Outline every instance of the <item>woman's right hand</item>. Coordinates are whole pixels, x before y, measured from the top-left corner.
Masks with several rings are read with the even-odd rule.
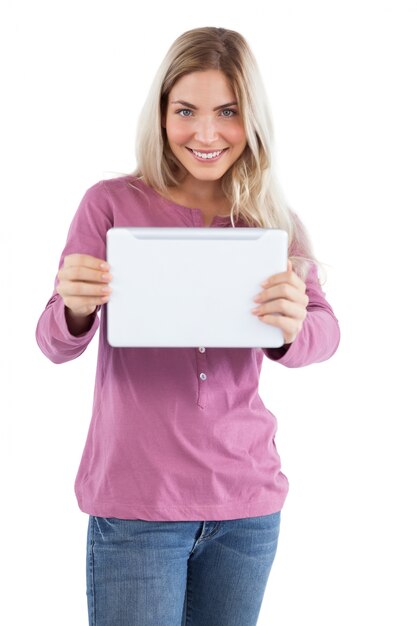
[[[108,284],[112,277],[109,273],[109,265],[105,260],[84,254],[70,254],[65,257],[63,265],[58,273],[58,281],[57,291],[62,298],[66,307],[72,312],[73,316],[80,318],[87,317],[95,311],[97,306],[105,304],[109,300],[111,289]]]

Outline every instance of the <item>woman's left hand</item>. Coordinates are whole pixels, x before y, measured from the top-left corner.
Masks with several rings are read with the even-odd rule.
[[[263,284],[264,288],[262,292],[253,300],[261,305],[251,311],[253,314],[257,315],[262,322],[278,327],[282,330],[285,344],[292,343],[300,331],[307,314],[307,307],[309,299],[306,293],[306,285],[301,279],[292,269],[291,261],[288,261],[288,267],[287,271],[272,276]]]

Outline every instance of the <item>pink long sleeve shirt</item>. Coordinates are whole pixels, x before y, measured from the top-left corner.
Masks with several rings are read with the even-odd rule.
[[[264,355],[282,365],[294,368],[326,360],[336,351],[339,341],[339,325],[318,281],[316,269],[313,265],[307,278],[308,312],[301,331],[293,343],[283,348],[119,348],[110,347],[106,337],[106,306],[101,307],[88,331],[78,337],[71,334],[66,323],[64,302],[55,289],[37,324],[36,338],[41,351],[54,363],[63,363],[81,356],[100,326],[97,368],[91,422],[75,482],[75,492],[81,511],[96,516],[160,521],[221,520],[265,515],[281,510],[288,491],[288,480],[281,470],[281,464],[274,440],[277,426],[276,418],[265,406],[257,390]],[[203,214],[199,208],[188,208],[165,199],[142,181],[131,175],[99,182],[87,190],[73,219],[59,264],[60,269],[67,254],[82,253],[106,259],[106,231],[114,226],[159,227],[204,227]],[[210,227],[233,227],[229,217],[216,216]]]

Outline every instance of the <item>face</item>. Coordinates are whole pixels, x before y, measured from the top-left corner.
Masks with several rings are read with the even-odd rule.
[[[192,177],[199,181],[218,181],[231,166],[241,155],[247,143],[243,123],[234,94],[225,75],[220,70],[206,70],[185,75],[175,83],[169,94],[167,108],[162,124],[166,128],[167,138],[172,151],[188,172],[187,178]]]

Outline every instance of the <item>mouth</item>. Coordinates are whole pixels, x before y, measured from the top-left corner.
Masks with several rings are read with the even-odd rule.
[[[200,151],[191,149],[187,147],[187,150],[200,162],[205,162],[205,163],[218,161],[222,156],[229,148],[219,150],[205,151]]]

